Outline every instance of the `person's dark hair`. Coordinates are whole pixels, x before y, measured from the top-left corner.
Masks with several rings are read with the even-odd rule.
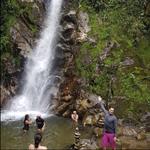
[[[36,120],[37,119],[41,119],[41,116],[37,116]]]
[[[34,144],[35,148],[39,148],[38,147],[42,139],[42,135],[38,133],[36,133],[34,137]]]
[[[29,116],[30,115],[26,114],[24,120],[25,121],[29,119]]]
[[[108,109],[113,108],[115,107],[113,105],[109,105],[108,108]]]

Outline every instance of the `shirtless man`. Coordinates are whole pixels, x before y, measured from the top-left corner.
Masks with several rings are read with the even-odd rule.
[[[38,117],[37,115],[36,122],[38,132],[43,132],[45,128],[45,122],[43,118],[39,115]]]
[[[78,115],[76,111],[74,110],[72,114],[71,113],[71,118],[73,122],[73,127],[76,127],[78,124]]]

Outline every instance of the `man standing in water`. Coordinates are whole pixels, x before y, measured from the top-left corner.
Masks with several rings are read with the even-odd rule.
[[[98,99],[100,103],[101,108],[105,114],[104,123],[104,127],[102,141],[102,148],[105,150],[106,150],[106,148],[110,147],[114,150],[116,149],[116,139],[117,141],[116,135],[117,119],[115,115],[114,114],[114,109],[113,107],[109,107],[109,108],[108,112],[104,107],[104,105],[100,96],[99,95]]]
[[[45,122],[43,118],[41,118],[40,114],[39,117],[38,115],[36,119],[36,123],[38,131],[39,132],[43,132],[45,127]]]
[[[73,122],[73,128],[76,128],[78,124],[78,115],[76,111],[74,110],[72,114],[71,113],[71,118]]]

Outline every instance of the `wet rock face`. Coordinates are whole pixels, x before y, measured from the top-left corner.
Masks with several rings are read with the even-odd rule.
[[[150,112],[147,112],[146,114],[142,116],[141,121],[144,126],[144,127],[146,131],[146,132],[150,132]]]
[[[80,113],[86,111],[91,105],[87,99],[82,99],[80,93],[80,82],[76,76],[74,72],[75,66],[75,58],[79,48],[80,43],[86,40],[88,40],[92,42],[96,42],[92,40],[94,39],[87,39],[87,32],[91,31],[90,30],[90,27],[88,25],[89,20],[88,15],[87,13],[81,11],[79,12],[73,8],[74,3],[78,3],[77,2],[67,1],[65,4],[64,8],[64,12],[62,16],[61,23],[61,33],[59,37],[60,38],[59,43],[57,46],[56,50],[57,56],[56,54],[57,59],[57,63],[62,62],[60,67],[64,69],[63,74],[64,74],[63,79],[63,80],[60,86],[60,90],[58,96],[59,105],[56,108],[56,113],[58,108],[59,115],[60,114],[64,116],[69,116],[73,109],[77,109]],[[69,93],[66,93],[66,88],[68,89]]]
[[[44,1],[36,0],[29,1],[25,0],[20,3],[20,6],[24,5],[30,8],[31,9],[26,12],[22,13],[17,20],[15,25],[12,28],[11,26],[10,32],[13,44],[15,44],[17,49],[20,49],[20,55],[26,58],[29,54],[35,44],[35,38],[38,38],[39,35],[38,34],[39,28],[40,30],[43,23],[43,21],[45,14],[45,5]]]
[[[32,50],[33,41],[31,32],[29,31],[28,30],[28,29],[25,24],[21,21],[19,20],[17,24],[14,25],[14,27],[12,27],[10,31],[11,32],[12,42],[17,46],[14,48],[20,49],[20,53],[19,54],[24,57],[26,58],[31,50]]]
[[[24,11],[20,16],[18,16],[15,24],[9,30],[11,38],[11,47],[12,57],[11,55],[5,56],[3,56],[2,61],[3,70],[3,74],[1,82],[1,91],[2,89],[1,98],[1,106],[16,93],[17,91],[20,76],[23,71],[24,65],[24,63],[27,57],[35,44],[35,38],[38,38],[39,34],[39,32],[38,32],[41,27],[43,23],[43,20],[45,15],[46,5],[45,1],[41,0],[22,0],[17,2],[20,7],[20,9],[26,7],[30,9],[28,11]]]
[[[85,12],[80,11],[78,15],[78,19],[79,27],[80,32],[84,33],[88,33],[91,29],[88,24],[89,22],[89,18],[87,13]]]
[[[71,6],[72,1],[64,1],[63,7],[61,20],[60,22],[61,26],[60,28],[59,39],[58,43],[56,47],[56,58],[54,63],[55,65],[62,74],[61,78],[62,80],[59,89],[58,95],[56,98],[58,103],[57,104],[53,110],[58,114],[59,114],[65,117],[70,117],[70,115],[72,111],[74,108],[73,104],[75,100],[75,97],[78,96],[78,89],[76,89],[78,86],[78,82],[73,72],[74,64],[74,59],[77,48],[76,47],[76,42],[77,22],[76,12],[77,13],[75,10],[71,9],[70,4]]]

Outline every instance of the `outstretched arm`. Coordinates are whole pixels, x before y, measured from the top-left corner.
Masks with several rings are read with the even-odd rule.
[[[108,112],[105,108],[103,102],[100,103],[100,105],[102,110],[106,115]]]
[[[100,104],[100,106],[102,110],[105,114],[105,115],[109,112],[105,109],[104,104],[101,97],[99,95],[98,100]]]

